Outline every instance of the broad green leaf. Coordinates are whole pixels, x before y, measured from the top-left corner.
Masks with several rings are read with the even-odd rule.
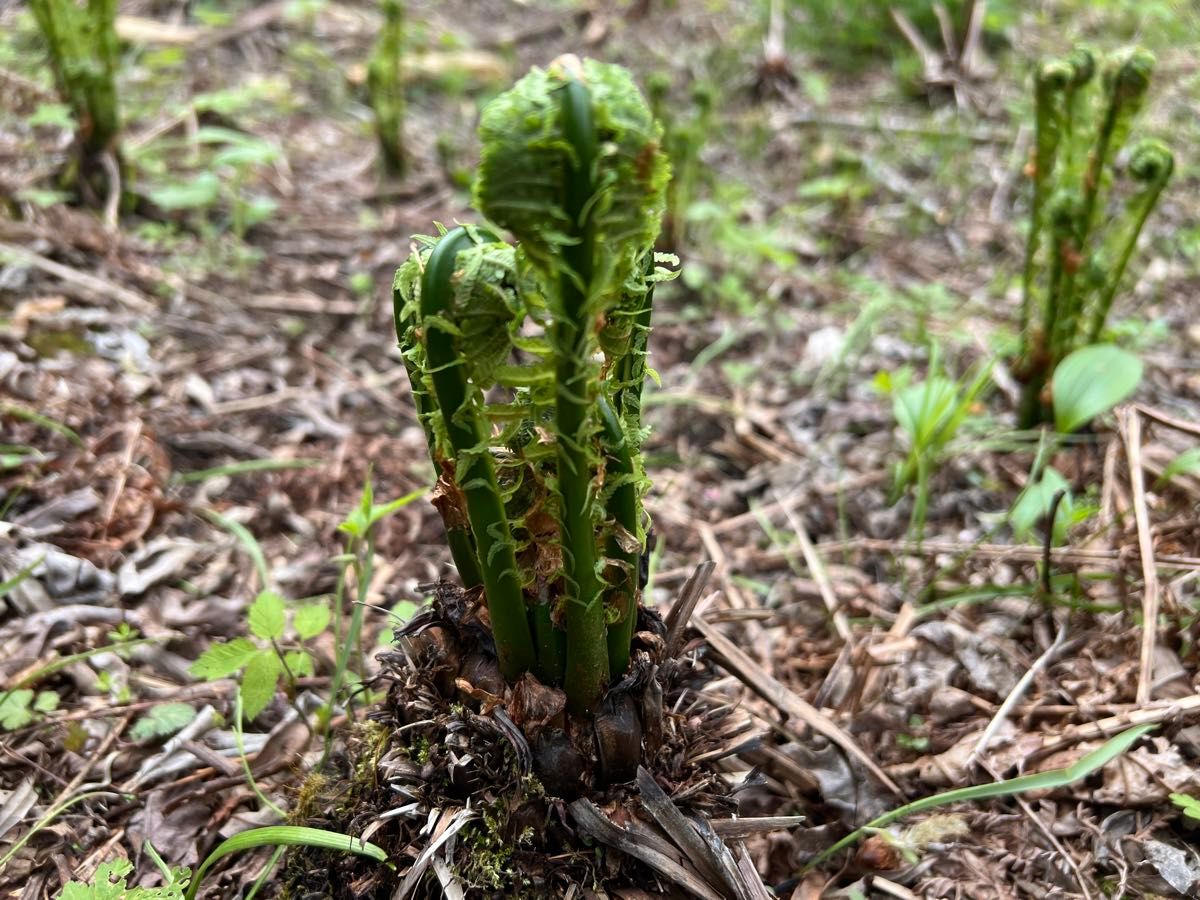
[[[69,106],[61,103],[40,103],[26,120],[26,124],[30,126],[47,126],[70,130],[75,130],[75,118]]]
[[[204,876],[213,864],[229,854],[265,846],[304,846],[359,855],[385,863],[388,857],[385,851],[377,845],[352,836],[313,828],[298,826],[269,826],[250,830],[233,836],[214,848],[195,873],[195,877],[185,896],[185,900],[194,900]]]
[[[0,694],[0,728],[7,730],[13,730],[24,727],[33,721],[33,714],[30,708],[34,695],[31,689],[17,689],[5,694]]]
[[[159,704],[153,707],[135,723],[130,732],[131,736],[134,740],[145,740],[151,738],[165,737],[174,734],[192,722],[196,715],[194,707],[187,703],[175,701]]]
[[[1191,475],[1200,473],[1200,447],[1195,447],[1181,453],[1172,460],[1166,467],[1158,480],[1158,484],[1165,484],[1178,475]]]
[[[248,720],[253,720],[264,710],[274,695],[278,681],[283,672],[281,660],[273,650],[261,650],[251,658],[242,676],[241,691],[245,714]]]
[[[285,653],[284,660],[293,677],[311,677],[315,673],[313,657],[308,652],[301,650],[293,650]]]
[[[286,609],[284,599],[273,591],[265,590],[259,593],[248,612],[248,624],[252,633],[263,640],[277,640],[283,637],[286,624]]]
[[[38,692],[32,704],[32,708],[39,713],[47,713],[56,710],[59,706],[60,698],[57,692],[50,690],[46,690]]]
[[[168,211],[175,210],[205,208],[213,205],[218,199],[220,192],[220,180],[213,172],[202,172],[190,180],[173,183],[149,190],[150,198],[157,206]]]
[[[324,604],[311,604],[300,607],[296,610],[293,621],[293,627],[301,640],[306,640],[316,636],[323,632],[330,622],[331,614],[328,606]]]
[[[245,638],[237,638],[228,642],[213,644],[193,663],[189,670],[192,675],[210,681],[229,677],[248,664],[253,657],[259,652],[259,648],[251,641]]]
[[[1055,370],[1052,381],[1052,390],[1056,430],[1061,433],[1071,433],[1112,408],[1132,394],[1142,378],[1143,366],[1137,355],[1111,344],[1099,344],[1078,349],[1061,361]]]

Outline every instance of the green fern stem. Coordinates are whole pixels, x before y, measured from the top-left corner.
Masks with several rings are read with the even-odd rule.
[[[564,686],[572,714],[588,715],[600,699],[609,674],[605,640],[606,628],[601,579],[597,572],[596,528],[592,510],[593,457],[590,414],[594,392],[590,369],[592,318],[588,301],[593,279],[594,229],[590,204],[595,192],[592,175],[598,149],[589,90],[573,77],[560,88],[561,132],[574,153],[565,180],[564,210],[571,224],[573,242],[562,249],[564,268],[559,277],[560,306],[551,330],[551,341],[556,353],[557,388],[555,418],[566,607],[567,650]]]
[[[367,68],[368,99],[374,114],[376,134],[384,170],[389,176],[402,177],[407,167],[403,144],[404,95],[401,67],[402,62],[404,5],[400,0],[381,0],[384,22]]]
[[[613,483],[606,510],[611,522],[605,552],[611,570],[606,606],[615,612],[615,617],[609,622],[607,633],[608,660],[611,677],[616,678],[625,672],[629,664],[632,636],[637,616],[637,576],[641,546],[636,546],[640,522],[640,506],[635,478],[635,467],[629,437],[609,402],[602,396],[598,401],[602,430],[601,434],[605,457],[605,479]]]
[[[1116,262],[1093,310],[1087,334],[1087,343],[1097,343],[1108,316],[1116,293],[1145,223],[1150,214],[1156,206],[1163,190],[1170,178],[1174,167],[1174,157],[1167,147],[1156,141],[1147,141],[1136,147],[1130,162],[1130,171],[1135,178],[1147,186],[1130,201],[1127,211],[1132,220]]]
[[[544,685],[558,686],[562,683],[565,666],[565,636],[563,631],[555,626],[552,617],[553,606],[549,597],[541,597],[534,607],[532,616],[538,661],[537,675]]]
[[[536,656],[527,616],[521,575],[514,555],[514,546],[487,439],[488,433],[473,400],[453,331],[443,317],[449,313],[458,253],[473,243],[471,233],[460,225],[445,234],[432,250],[421,278],[421,313],[426,328],[425,341],[428,369],[455,459],[456,479],[466,499],[468,516],[475,541],[501,671],[510,681],[536,666]]]
[[[1041,237],[1045,199],[1061,136],[1061,128],[1056,110],[1056,99],[1069,82],[1071,75],[1070,66],[1058,61],[1045,64],[1037,74],[1035,92],[1035,148],[1032,163],[1033,194],[1023,270],[1020,333],[1023,344],[1022,356],[1028,358],[1030,351],[1030,327],[1034,302],[1034,268]]]
[[[415,321],[405,312],[405,300],[398,279],[393,285],[393,303],[394,325],[408,377],[418,419],[425,434],[427,446],[436,477],[441,478],[446,470],[448,462],[439,448],[432,422],[438,411],[435,399],[429,390],[418,357],[419,348]],[[479,564],[469,525],[456,523],[443,515],[443,521],[452,558],[463,586],[469,590],[483,584]]]

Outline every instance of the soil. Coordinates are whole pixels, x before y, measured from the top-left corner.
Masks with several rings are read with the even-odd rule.
[[[389,283],[414,234],[467,220],[478,105],[530,66],[571,51],[629,65],[640,78],[667,71],[681,108],[694,80],[718,84],[722,103],[700,156],[707,171],[681,252],[684,276],[657,296],[647,403],[650,509],[657,537],[648,602],[665,613],[700,562],[716,563],[686,652],[718,676],[702,688],[707,702],[741,708],[761,728],[761,740],[721,766],[743,816],[804,816],[803,822],[737,839],[777,897],[1200,897],[1199,820],[1181,798],[1200,796],[1199,482],[1194,474],[1160,480],[1169,463],[1198,444],[1200,413],[1195,255],[1197,76],[1190,50],[1164,37],[1145,128],[1175,143],[1178,175],[1148,227],[1115,326],[1147,367],[1137,394],[1046,459],[1066,480],[1078,515],[1065,544],[1045,552],[1042,522],[1016,535],[1007,518],[1040,452],[1039,436],[1014,431],[1016,392],[1004,359],[1014,345],[1027,146],[1026,62],[1058,47],[1061,22],[1028,12],[988,42],[991,70],[971,82],[967,109],[942,91],[930,96],[884,65],[835,70],[798,37],[803,17],[788,4],[784,71],[763,64],[763,20],[738,5],[409,2],[414,61],[406,131],[411,170],[402,182],[380,180],[360,75],[378,20],[372,3],[246,4],[206,27],[171,3],[137,0],[121,11],[160,26],[128,37],[126,140],[136,202],[89,210],[47,193],[69,152],[69,130],[27,120],[53,97],[22,10],[0,7],[0,157],[0,663],[0,697],[27,688],[48,695],[28,719],[0,719],[0,858],[29,838],[0,869],[0,897],[47,898],[117,854],[135,861],[139,883],[158,883],[145,840],[173,865],[196,866],[222,837],[277,820],[245,782],[231,726],[235,681],[200,681],[187,670],[213,642],[246,635],[246,610],[264,586],[244,543],[204,511],[243,525],[258,542],[274,589],[294,603],[335,591],[343,521],[369,478],[379,499],[429,486],[428,461],[392,332]],[[932,469],[923,528],[914,532],[914,492],[891,504],[892,471],[908,449],[882,385],[930,372],[932,345],[952,378],[996,358],[992,387]],[[381,523],[365,616],[370,678],[388,665],[393,613],[405,620],[451,570],[434,509],[418,500]],[[320,807],[323,787],[306,777],[324,750],[295,717],[319,704],[337,651],[330,631],[309,642],[315,668],[245,729],[257,790],[294,811]],[[846,853],[804,868],[842,835],[902,803],[954,788],[1071,766],[1111,736],[1142,722],[1157,728],[1117,761],[1069,787],[944,806],[905,818]],[[204,128],[236,129],[280,150],[203,210],[169,210],[152,198],[173,173],[203,170],[186,139]],[[337,759],[347,766],[391,712],[363,702],[338,723]],[[269,848],[227,858],[205,896],[243,896],[272,856]],[[229,224],[238,193],[272,198],[275,210],[237,239]],[[196,718],[175,742],[141,724],[166,704],[188,704]],[[1112,42],[1126,25],[1074,6],[1071,32]],[[603,798],[610,818],[638,811],[633,788]],[[121,622],[150,640],[103,653]],[[198,28],[182,50],[164,33],[166,23]],[[379,832],[377,797],[352,825]],[[557,874],[590,872],[591,860],[575,859]],[[611,896],[638,897],[629,876]],[[51,808],[75,800],[28,837]]]

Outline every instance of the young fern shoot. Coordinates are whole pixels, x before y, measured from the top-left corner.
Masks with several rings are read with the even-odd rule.
[[[644,546],[641,397],[653,283],[671,274],[656,268],[653,246],[660,227],[669,172],[657,125],[628,74],[618,67],[568,57],[529,74],[485,109],[480,128],[482,153],[474,195],[479,211],[518,241],[512,248],[482,230],[457,227],[402,266],[395,283],[397,329],[435,466],[443,473],[439,504],[450,535],[459,516],[469,522],[474,549],[452,548],[465,584],[474,562],[482,580],[502,671],[511,680],[527,670],[565,691],[569,711],[578,716],[594,712],[607,686],[627,668],[636,615],[638,562]],[[501,343],[483,347],[487,335]]]
[[[1019,416],[1023,428],[1053,419],[1046,389],[1058,364],[1077,349],[1101,340],[1103,329],[1145,221],[1157,203],[1174,167],[1170,151],[1158,141],[1140,141],[1133,149],[1123,170],[1137,187],[1119,215],[1105,215],[1114,202],[1119,156],[1148,91],[1155,58],[1138,47],[1114,54],[1099,68],[1093,51],[1081,46],[1064,59],[1045,62],[1035,77],[1035,141],[1029,170],[1032,182],[1030,221],[1022,275],[1020,376],[1025,385]]]
[[[403,0],[382,0],[381,5],[384,21],[367,67],[367,87],[369,103],[374,114],[374,124],[384,171],[388,176],[402,177],[407,169],[403,138],[403,123],[405,106],[402,73],[404,7]]]

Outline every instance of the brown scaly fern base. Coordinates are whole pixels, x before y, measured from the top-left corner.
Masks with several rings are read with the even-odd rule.
[[[719,769],[720,761],[754,741],[749,718],[737,708],[705,697],[702,688],[713,677],[698,653],[700,641],[685,642],[682,625],[641,609],[629,675],[610,689],[593,723],[572,722],[564,713],[565,696],[528,675],[512,688],[500,677],[480,597],[448,584],[434,586],[435,603],[398,633],[396,648],[380,657],[388,699],[357,729],[330,775],[309,780],[298,801],[299,823],[356,834],[383,847],[397,867],[393,870],[353,856],[296,851],[283,873],[284,895],[295,900],[433,897],[585,897],[589,896],[747,898],[768,896],[743,850],[737,858],[708,823],[736,811],[737,803]]]

